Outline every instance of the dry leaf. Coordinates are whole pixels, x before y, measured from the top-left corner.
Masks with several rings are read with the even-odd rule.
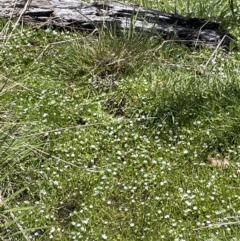
[[[207,158],[207,159],[211,166],[216,167],[227,167],[229,166],[229,162],[228,159],[224,158],[214,158],[210,157],[212,158]]]

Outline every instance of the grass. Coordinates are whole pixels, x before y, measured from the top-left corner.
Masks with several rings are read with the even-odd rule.
[[[240,160],[239,109],[240,90],[239,71],[240,57],[239,52],[226,53],[207,49],[190,49],[184,46],[150,39],[146,36],[126,33],[117,37],[103,31],[97,36],[55,31],[51,29],[43,30],[20,25],[13,31],[14,23],[1,21],[1,29],[7,29],[1,43],[0,58],[0,98],[0,157],[0,240],[7,240],[127,240],[176,240],[233,241],[240,240],[239,225],[240,202],[239,185]],[[219,19],[239,39],[239,25],[238,4],[232,1],[210,1],[195,5],[195,1],[169,1],[168,3],[140,2],[144,5],[192,16]],[[206,162],[207,157],[227,157],[231,163],[229,168],[212,168]]]

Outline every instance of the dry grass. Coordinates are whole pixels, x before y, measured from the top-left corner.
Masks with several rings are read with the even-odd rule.
[[[224,168],[225,167],[229,167],[230,164],[228,159],[221,157],[223,158],[218,158],[210,157],[212,158],[207,158],[207,159],[211,166],[216,167],[220,167]]]

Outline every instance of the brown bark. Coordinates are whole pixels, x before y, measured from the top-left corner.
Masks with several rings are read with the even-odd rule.
[[[116,1],[98,2],[87,3],[82,1],[74,0],[0,0],[0,18],[17,18],[24,22],[44,26],[51,26],[79,30],[93,30],[99,27],[104,27],[118,29],[133,29],[136,31],[146,32],[155,35],[159,35],[165,39],[173,39],[188,45],[199,46],[206,46],[213,47],[222,46],[229,47],[230,43],[234,41],[234,37],[222,29],[218,23],[197,18],[186,18],[177,14],[167,13],[141,7],[141,6],[128,3],[124,3]]]

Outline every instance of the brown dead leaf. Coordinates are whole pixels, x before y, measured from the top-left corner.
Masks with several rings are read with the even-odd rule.
[[[207,159],[211,166],[216,167],[222,167],[222,168],[230,166],[229,165],[229,160],[225,158],[220,158],[222,157],[218,158],[211,157],[207,158]]]

